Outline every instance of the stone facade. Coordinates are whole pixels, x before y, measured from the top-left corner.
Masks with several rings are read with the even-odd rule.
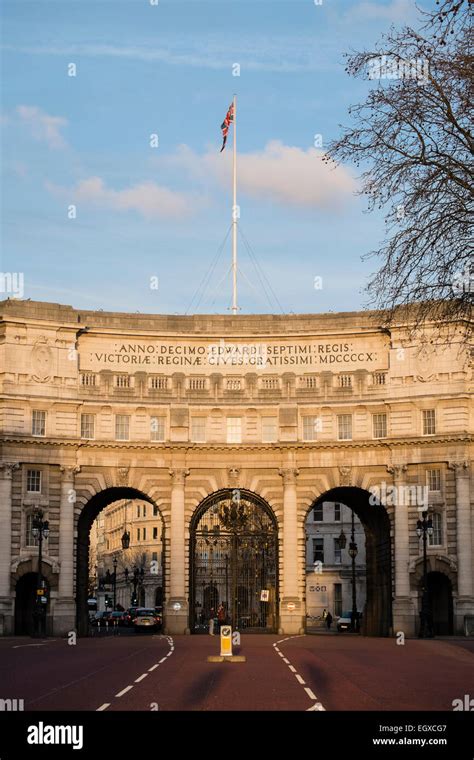
[[[306,618],[305,526],[308,512],[318,500],[340,501],[355,510],[367,533],[367,580],[372,619],[391,606],[388,631],[416,632],[422,567],[421,547],[415,530],[421,503],[439,516],[440,544],[428,547],[430,572],[444,576],[451,590],[455,632],[461,632],[465,614],[474,614],[473,581],[472,459],[473,451],[472,365],[463,345],[462,329],[441,344],[438,332],[415,338],[405,324],[382,329],[380,315],[371,312],[310,315],[175,316],[90,312],[56,304],[8,300],[1,304],[1,358],[2,416],[0,483],[0,613],[5,634],[14,629],[22,578],[36,569],[37,550],[29,535],[29,515],[39,505],[50,523],[50,537],[44,546],[43,571],[50,588],[48,615],[50,629],[57,635],[75,628],[78,593],[87,583],[88,536],[93,521],[104,507],[119,499],[142,499],[158,507],[164,524],[165,622],[169,633],[189,631],[190,524],[203,499],[222,489],[244,489],[267,502],[278,524],[279,548],[278,630],[288,634],[304,631]],[[382,595],[377,569],[383,566],[390,573]]]

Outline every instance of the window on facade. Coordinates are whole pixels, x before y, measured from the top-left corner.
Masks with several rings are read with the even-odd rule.
[[[146,538],[146,527],[143,527],[143,539],[145,542]]]
[[[324,563],[324,538],[313,538],[313,563],[319,561]]]
[[[342,584],[338,583],[334,583],[334,616],[342,616]]]
[[[278,429],[277,431],[278,422],[277,417],[262,417],[262,442],[276,442],[278,438]]]
[[[162,416],[152,416],[150,419],[150,437],[151,441],[156,441],[160,442],[165,440],[165,418]]]
[[[322,522],[324,518],[323,517],[323,503],[318,503],[313,509],[313,520],[316,522]]]
[[[338,427],[338,440],[352,440],[352,415],[348,414],[337,415]]]
[[[441,488],[441,473],[440,469],[431,469],[427,471],[427,483],[429,491],[434,492],[440,492]]]
[[[374,373],[373,378],[373,384],[376,385],[385,385],[386,383],[386,374],[384,373]]]
[[[157,527],[153,527],[153,539],[156,540],[158,539],[158,529]]]
[[[26,531],[25,542],[27,547],[38,546],[39,539],[34,537],[32,532],[34,516],[31,512],[26,518]]]
[[[345,388],[352,387],[352,376],[350,375],[340,375],[339,378],[339,386]]]
[[[431,515],[433,530],[432,535],[428,536],[429,545],[436,546],[442,545],[442,517],[441,513],[436,512]]]
[[[303,422],[303,441],[313,441],[317,439],[317,433],[320,428],[320,422],[318,416],[303,416],[302,420]]]
[[[41,491],[41,470],[27,470],[27,492],[31,492],[40,493]]]
[[[116,440],[122,440],[126,441],[129,440],[130,417],[127,415],[116,415],[115,422],[115,436]]]
[[[152,561],[158,562],[158,553],[156,552],[152,552]]]
[[[205,417],[191,417],[190,424],[190,440],[193,442],[205,442],[206,438],[206,421]]]
[[[157,506],[155,505],[153,505],[153,516],[155,516],[155,517],[159,515],[159,510]]]
[[[143,517],[146,517],[146,505],[144,504],[142,509],[142,513]]]
[[[91,414],[81,414],[81,439],[94,439],[95,435],[95,416]]]
[[[429,410],[423,410],[423,435],[432,435],[436,433],[435,412],[434,408]]]
[[[140,541],[140,528],[137,528],[137,541]]]
[[[240,417],[228,417],[227,420],[227,443],[242,443],[242,421]]]
[[[46,416],[46,412],[38,410],[33,410],[32,415],[32,436],[45,436]]]
[[[336,521],[340,521],[341,519],[341,504],[336,502],[334,505],[334,520]]]
[[[380,413],[376,414],[373,414],[373,438],[385,438],[387,435],[387,417],[386,413]]]
[[[335,564],[340,564],[342,561],[342,550],[340,544],[339,538],[335,538],[334,541],[334,560]]]

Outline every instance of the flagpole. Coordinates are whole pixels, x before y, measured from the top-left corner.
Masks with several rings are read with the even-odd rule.
[[[232,308],[233,315],[238,312],[237,300],[237,215],[237,168],[236,145],[236,96],[234,93],[233,102],[233,197],[232,220],[232,275],[233,285]]]

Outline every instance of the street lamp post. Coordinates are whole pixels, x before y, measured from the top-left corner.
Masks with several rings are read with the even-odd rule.
[[[45,627],[46,616],[47,596],[45,593],[45,587],[42,575],[42,544],[43,538],[47,539],[49,535],[49,522],[43,520],[43,513],[40,509],[33,514],[32,533],[33,537],[38,540],[38,564],[36,590],[33,617],[33,635],[38,638],[41,634],[46,635],[46,625]]]
[[[430,593],[428,592],[427,571],[427,537],[433,534],[432,518],[428,518],[427,510],[422,513],[422,519],[417,521],[417,536],[423,540],[423,575],[422,598],[420,616],[420,623],[419,638],[433,638],[433,626]]]
[[[132,581],[133,585],[133,590],[131,598],[131,606],[137,606],[138,602],[137,587],[141,588],[144,578],[145,573],[143,567],[139,568],[135,566],[133,569],[133,577]],[[129,571],[127,567],[124,571],[126,583],[129,579]]]
[[[355,541],[355,523],[354,510],[352,510],[351,533],[351,539],[348,552],[352,561],[352,602],[351,625],[351,632],[358,632],[358,615],[357,608],[356,585],[356,558],[358,551],[357,543]]]
[[[116,606],[117,602],[116,594],[117,566],[118,562],[116,556],[114,556],[113,561],[114,572],[113,573],[113,607],[114,611],[116,610]]]

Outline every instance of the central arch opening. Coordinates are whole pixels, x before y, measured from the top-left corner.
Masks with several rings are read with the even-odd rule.
[[[206,633],[209,629],[210,621],[215,619],[232,625],[235,630],[246,630],[250,632],[275,632],[278,627],[278,535],[276,519],[269,505],[258,495],[243,489],[224,489],[207,497],[196,510],[190,525],[190,628],[193,633]]]
[[[90,609],[91,595],[101,596],[106,609],[124,610],[131,606],[158,606],[162,608],[162,617],[165,611],[165,527],[159,508],[147,494],[130,487],[111,487],[94,495],[84,507],[78,520],[77,533],[76,609],[78,634],[84,637],[90,633]],[[101,525],[99,519],[104,509],[108,519],[108,525]],[[128,546],[124,547],[122,537],[128,533]],[[92,526],[96,535],[91,536]]]

